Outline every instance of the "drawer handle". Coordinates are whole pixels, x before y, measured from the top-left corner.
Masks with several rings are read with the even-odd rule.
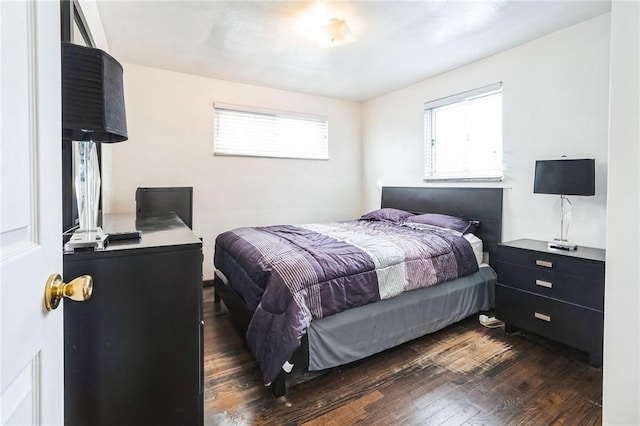
[[[552,268],[553,267],[553,263],[551,261],[537,260],[536,261],[536,265],[548,268]]]
[[[547,322],[551,322],[551,317],[547,315],[536,312],[534,314],[535,319],[536,318]]]
[[[552,283],[547,281],[541,280],[536,279],[535,284],[539,286],[548,288],[552,288],[553,284]]]

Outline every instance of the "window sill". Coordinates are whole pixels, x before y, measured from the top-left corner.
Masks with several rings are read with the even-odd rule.
[[[504,179],[503,175],[498,177],[461,177],[439,178],[435,177],[433,178],[423,178],[423,182],[483,182],[502,182]]]

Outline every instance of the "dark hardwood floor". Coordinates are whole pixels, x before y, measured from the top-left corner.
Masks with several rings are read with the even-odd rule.
[[[290,388],[286,396],[275,399],[262,384],[256,364],[233,325],[224,304],[213,305],[213,288],[206,288],[204,292],[205,342],[205,425],[299,424],[304,425],[393,425],[437,425],[570,424],[582,425],[601,424],[602,370],[589,367],[583,354],[543,341],[539,344],[517,334],[506,336],[502,329],[487,329],[480,325],[474,316],[434,334],[413,341],[358,362],[321,373],[307,373],[296,377],[297,384]]]

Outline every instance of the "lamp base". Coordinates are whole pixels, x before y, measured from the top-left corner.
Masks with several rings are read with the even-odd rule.
[[[75,231],[69,241],[64,246],[64,253],[72,253],[76,250],[83,250],[92,249],[95,251],[104,251],[108,234],[105,234],[101,228],[97,227],[96,229],[88,230],[79,230]]]
[[[577,245],[570,242],[566,240],[556,239],[552,240],[554,241],[549,241],[547,245],[548,249],[554,249],[567,250],[572,251],[577,250]]]

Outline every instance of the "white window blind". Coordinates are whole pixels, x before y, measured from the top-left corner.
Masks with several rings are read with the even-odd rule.
[[[328,159],[328,122],[326,117],[278,111],[263,110],[249,107],[216,103],[214,107],[214,155],[250,156],[305,159]]]
[[[501,180],[503,176],[502,155],[502,90],[501,83],[492,85],[426,103],[424,109],[425,131],[425,180]]]

